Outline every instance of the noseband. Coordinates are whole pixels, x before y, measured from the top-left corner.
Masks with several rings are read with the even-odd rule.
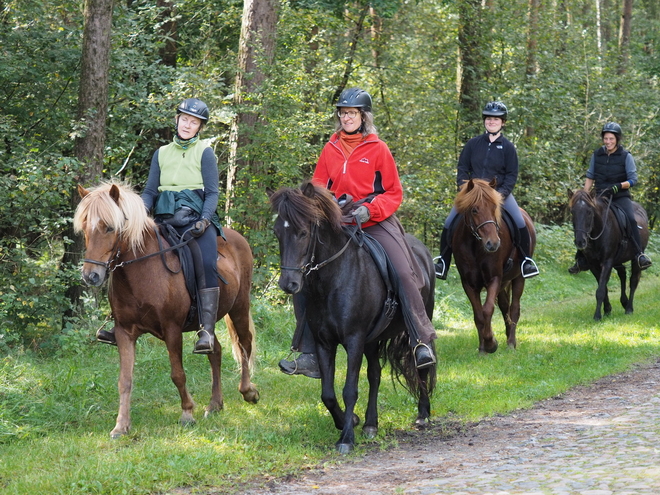
[[[487,220],[476,226],[475,227],[474,223],[470,217],[469,225],[472,235],[479,241],[483,240],[482,239],[478,232],[482,227],[488,224],[494,224],[498,233],[500,229],[499,225],[496,221],[492,220]]]

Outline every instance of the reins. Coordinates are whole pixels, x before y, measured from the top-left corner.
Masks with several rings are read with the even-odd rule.
[[[280,270],[291,270],[299,272],[306,276],[308,276],[311,272],[316,271],[334,261],[340,257],[345,252],[353,238],[354,234],[350,236],[345,244],[339,251],[329,258],[315,265],[313,265],[315,258],[315,249],[318,237],[318,227],[316,223],[314,223],[312,229],[312,238],[313,240],[308,249],[306,257],[310,254],[310,261],[304,264],[300,267],[291,267],[281,266]],[[360,227],[357,229],[361,231]]]
[[[118,248],[119,240],[119,235],[113,248],[116,252],[114,256],[111,256],[109,260],[104,262],[85,258],[82,262],[89,263],[105,267],[106,271],[113,272],[117,269],[155,256],[162,255],[167,252],[180,248],[188,244],[193,239],[191,237],[175,245],[166,248],[162,248],[155,252],[130,260],[126,260],[111,266],[114,261],[119,259],[122,251]],[[159,242],[159,248],[161,245],[160,236],[157,230],[154,229]],[[182,240],[186,234],[190,232],[192,228],[185,231],[181,236]],[[164,260],[165,267],[167,266]]]
[[[592,219],[591,225],[588,232],[586,232],[587,236],[590,240],[598,240],[603,234],[607,225],[607,220],[604,216],[602,219],[602,229],[599,235],[595,237],[591,237],[590,233],[593,226],[595,215]],[[610,196],[608,201],[607,206],[604,211],[608,212],[612,201],[614,196]]]
[[[492,220],[488,220],[483,222],[477,226],[475,228],[474,223],[473,224],[471,217],[470,220],[469,226],[474,237],[479,241],[483,240],[482,239],[478,232],[480,228],[481,228],[485,225],[490,224],[494,224],[498,233],[500,229],[499,225],[496,221]]]

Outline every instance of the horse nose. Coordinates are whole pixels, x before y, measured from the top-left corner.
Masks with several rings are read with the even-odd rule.
[[[289,279],[284,279],[284,277],[280,277],[279,284],[283,291],[289,294],[295,294],[299,292],[301,288],[301,284],[297,281]]]
[[[576,239],[575,241],[575,245],[578,250],[583,250],[585,247],[586,249],[586,244],[587,244],[585,239]]]
[[[92,286],[100,286],[103,281],[98,273],[94,271],[90,271],[92,272],[83,272],[82,277],[83,280],[87,285]]]
[[[495,252],[499,249],[500,245],[500,241],[498,238],[496,241],[488,240],[485,244],[485,248],[487,252]]]

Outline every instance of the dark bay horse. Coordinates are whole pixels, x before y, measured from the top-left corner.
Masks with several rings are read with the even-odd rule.
[[[459,214],[452,237],[452,247],[457,268],[461,278],[462,285],[473,308],[474,320],[479,336],[479,353],[494,353],[499,346],[492,329],[492,317],[494,312],[496,299],[504,320],[508,347],[514,350],[517,346],[516,335],[517,324],[520,316],[520,301],[524,288],[525,280],[522,276],[520,268],[523,258],[514,243],[513,237],[506,222],[502,220],[502,196],[494,188],[496,183],[478,179],[471,179],[463,184],[455,199],[454,204]],[[521,210],[531,238],[529,257],[533,255],[536,242],[536,234],[532,220],[526,212]],[[482,304],[481,291],[486,290],[485,300]]]
[[[178,257],[157,232],[155,222],[147,214],[142,199],[125,184],[109,183],[89,191],[79,186],[78,191],[82,198],[74,216],[74,228],[85,235],[86,255],[82,268],[82,278],[88,285],[99,286],[109,277],[108,296],[115,323],[115,334],[120,357],[119,396],[119,412],[111,436],[115,438],[128,433],[131,425],[130,414],[130,403],[135,357],[135,342],[141,334],[149,333],[165,342],[169,355],[172,380],[180,393],[182,412],[180,423],[186,424],[194,423],[193,411],[195,404],[186,387],[186,377],[182,362],[182,332],[198,330],[199,324],[196,320],[186,325],[191,304]],[[253,260],[249,245],[239,233],[227,228],[225,232],[226,241],[218,236],[218,271],[228,283],[222,284],[217,319],[224,317],[231,339],[234,357],[240,365],[241,371],[239,390],[247,402],[256,403],[260,395],[250,379],[255,350],[255,332],[250,309],[250,296]],[[210,403],[206,408],[205,415],[221,410],[223,406],[220,370],[222,349],[216,338],[213,354],[208,355],[211,368],[212,388]]]
[[[279,242],[281,266],[279,285],[285,292],[293,294],[301,292],[306,296],[306,320],[315,336],[322,383],[322,399],[341,434],[336,446],[340,453],[349,453],[353,448],[355,440],[354,428],[360,421],[354,410],[358,396],[358,381],[363,355],[366,356],[369,391],[363,433],[372,439],[376,434],[378,426],[377,399],[382,367],[381,359],[388,360],[395,375],[404,377],[406,387],[418,400],[418,413],[415,424],[425,425],[430,415],[430,395],[435,381],[435,366],[417,371],[400,308],[382,334],[368,341],[368,335],[382,316],[388,291],[371,256],[364,248],[357,245],[342,229],[342,213],[336,201],[327,189],[305,182],[298,188],[282,188],[276,192],[268,191],[272,208],[277,214],[274,229]],[[420,241],[411,236],[406,237],[424,273],[425,286],[422,291],[428,317],[432,317],[434,302],[434,270],[431,254]],[[342,345],[347,353],[347,372],[343,392],[344,411],[339,404],[334,389],[337,345]]]
[[[607,285],[613,268],[617,271],[621,284],[620,301],[627,315],[633,313],[633,301],[635,292],[641,277],[641,269],[637,263],[631,262],[630,291],[626,296],[626,269],[623,263],[634,259],[637,251],[632,240],[626,240],[622,230],[607,200],[595,196],[581,189],[574,192],[569,191],[569,205],[572,217],[575,245],[584,255],[591,271],[598,283],[596,294],[597,303],[594,320],[601,320],[601,306],[606,316],[611,313],[612,308],[608,295]],[[647,213],[640,204],[633,202],[637,225],[641,227],[640,234],[643,250],[647,246],[649,237]]]

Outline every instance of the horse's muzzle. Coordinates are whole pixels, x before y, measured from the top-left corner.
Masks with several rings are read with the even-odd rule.
[[[87,270],[83,266],[82,273],[82,278],[85,283],[90,286],[97,287],[103,284],[106,279],[107,270],[100,270],[95,267],[91,269]]]

